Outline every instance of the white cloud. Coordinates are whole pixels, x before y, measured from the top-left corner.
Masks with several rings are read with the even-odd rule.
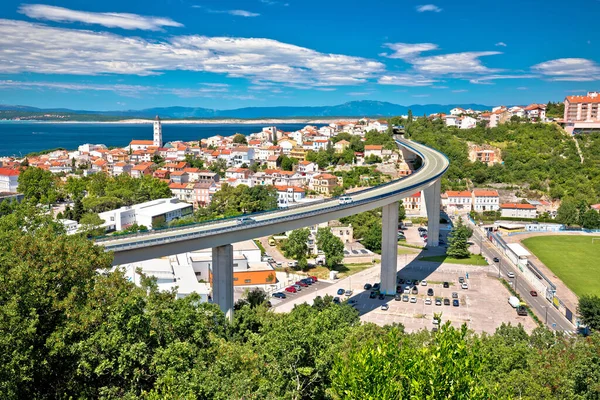
[[[512,75],[499,75],[495,74],[493,75],[481,76],[476,78],[470,79],[469,83],[478,84],[494,84],[490,81],[496,80],[503,79],[525,79],[538,78],[539,75],[530,74]]]
[[[419,58],[412,60],[411,62],[416,70],[422,73],[441,75],[448,74],[479,73],[490,73],[500,71],[497,69],[491,69],[483,65],[479,59],[480,57],[503,54],[495,51],[486,51],[484,52],[471,52],[455,53]]]
[[[206,7],[199,5],[194,5],[191,7],[195,8],[199,8],[204,10],[209,13],[218,14],[227,14],[235,16],[248,17],[257,17],[261,15],[258,13],[238,9],[228,10],[222,10],[214,9]]]
[[[441,12],[442,10],[441,8],[435,5],[431,4],[428,4],[424,5],[420,5],[416,7],[416,10],[419,12]]]
[[[423,52],[439,49],[436,44],[428,43],[418,43],[414,44],[404,43],[385,43],[384,46],[394,51],[392,54],[383,53],[379,55],[390,58],[398,59],[402,59],[409,60],[419,55]]]
[[[503,42],[499,42],[495,44],[495,46],[506,47],[507,47],[507,44]]]
[[[125,13],[102,13],[79,11],[60,7],[38,4],[24,4],[19,8],[19,12],[31,18],[59,22],[79,22],[89,24],[96,24],[111,28],[120,28],[130,30],[138,29],[143,30],[151,30],[155,31],[160,30],[164,27],[182,27],[183,25],[169,18],[147,16]]]
[[[450,87],[446,86],[431,86],[432,89],[447,89]]]
[[[562,58],[544,62],[533,66],[532,69],[555,81],[579,81],[583,82],[600,80],[600,66],[595,62],[591,60],[580,58]]]
[[[260,0],[261,3],[269,5],[276,5],[289,6],[289,3],[285,3],[280,1],[270,0]]]
[[[76,91],[96,91],[113,92],[118,95],[126,97],[138,98],[143,95],[158,94],[169,94],[184,98],[199,97],[214,97],[229,98],[236,95],[231,95],[227,94],[229,91],[227,87],[219,86],[212,86],[196,88],[166,88],[158,86],[129,85],[121,84],[101,84],[79,83],[59,82],[37,81],[24,81],[0,80],[0,89],[39,90]]]
[[[274,82],[289,86],[313,87],[351,85],[361,84],[380,75],[386,69],[382,63],[359,57],[321,53],[314,50],[269,39],[193,36],[174,36],[165,41],[150,41],[140,38],[123,36],[110,33],[52,27],[42,24],[0,19],[0,73],[23,73],[27,72],[47,74],[91,75],[119,74],[147,76],[160,74],[165,71],[179,70],[208,72],[233,77],[250,79],[253,83]]]
[[[371,95],[372,93],[373,92],[368,92],[364,91],[366,92],[351,92],[347,93],[348,95],[353,96],[362,96]]]
[[[426,77],[421,75],[401,74],[396,74],[392,75],[384,75],[378,79],[378,84],[412,87],[429,86],[438,81]]]
[[[452,90],[452,93],[461,93],[468,92],[468,90],[464,89],[459,89],[457,90]]]
[[[412,95],[412,97],[419,98],[423,98],[430,97],[430,94],[414,94],[416,95]]]

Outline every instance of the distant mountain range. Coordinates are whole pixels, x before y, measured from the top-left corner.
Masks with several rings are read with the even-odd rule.
[[[427,115],[440,112],[447,112],[454,107],[469,108],[476,110],[492,109],[490,106],[478,104],[450,104],[446,105],[434,104],[403,106],[387,102],[371,101],[349,101],[341,105],[331,106],[250,107],[228,110],[221,110],[192,107],[164,107],[139,110],[111,111],[72,110],[63,108],[51,109],[46,109],[24,106],[0,105],[0,111],[24,113],[61,113],[131,118],[153,118],[158,114],[161,118],[172,119],[225,119],[229,118],[238,119],[321,117],[388,117],[402,115],[407,115],[409,108],[415,116]]]

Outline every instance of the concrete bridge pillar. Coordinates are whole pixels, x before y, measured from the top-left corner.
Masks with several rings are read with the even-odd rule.
[[[424,190],[424,193],[427,211],[428,221],[428,231],[427,246],[434,247],[439,246],[440,211],[441,191],[441,180],[439,179],[433,184]]]
[[[219,305],[220,309],[224,312],[229,321],[233,321],[233,309],[234,305],[233,286],[233,246],[230,244],[212,248],[212,280],[213,302]]]
[[[398,256],[398,212],[399,202],[395,202],[383,207],[382,218],[382,251],[380,279],[381,279],[381,292],[387,295],[394,295],[396,291],[397,258]]]

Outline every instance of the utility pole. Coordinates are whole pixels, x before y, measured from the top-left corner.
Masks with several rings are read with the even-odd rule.
[[[546,304],[545,309],[545,324],[547,327],[547,323],[548,321],[547,322],[548,312],[548,307]]]

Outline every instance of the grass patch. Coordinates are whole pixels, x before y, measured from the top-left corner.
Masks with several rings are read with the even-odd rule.
[[[488,264],[485,259],[485,258],[480,255],[476,255],[472,254],[469,258],[463,259],[459,259],[447,256],[447,255],[430,256],[419,258],[419,261],[424,261],[444,263],[457,264],[461,264],[479,266],[487,266]]]
[[[600,236],[579,236],[562,235],[558,236],[542,236],[534,237],[523,240],[523,244],[533,253],[563,282],[579,297],[585,294],[600,295]],[[597,239],[592,243],[593,238]]]
[[[423,246],[414,245],[403,242],[398,242],[398,245],[402,247],[404,247],[416,249],[422,250],[426,248]]]
[[[360,263],[356,264],[346,264],[337,266],[334,270],[338,271],[338,278],[344,278],[348,276],[352,275],[369,268],[375,265],[375,263]],[[315,266],[305,271],[309,275],[314,275],[321,279],[329,279],[329,269],[323,266]]]

